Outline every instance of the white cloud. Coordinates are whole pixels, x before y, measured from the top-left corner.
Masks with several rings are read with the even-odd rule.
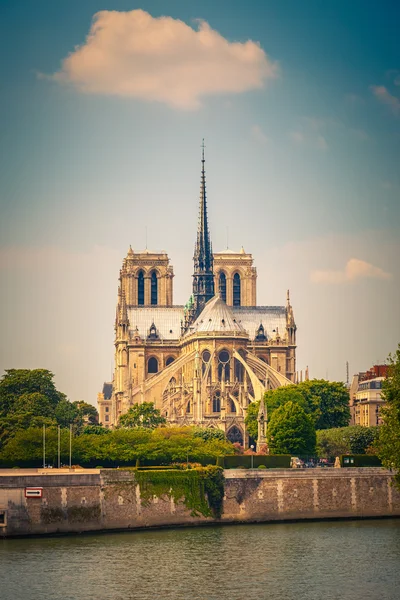
[[[382,86],[371,86],[371,90],[377,99],[382,103],[387,105],[391,110],[395,116],[400,116],[400,100],[389,92],[386,87]]]
[[[251,129],[251,135],[253,139],[262,144],[266,144],[268,142],[268,138],[259,125],[253,125]]]
[[[182,21],[165,16],[157,18],[142,10],[123,12],[103,10],[95,14],[86,42],[78,47],[63,60],[61,69],[50,77],[55,81],[72,85],[81,92],[134,98],[162,102],[179,109],[195,109],[199,107],[203,96],[215,94],[236,93],[263,88],[267,79],[274,78],[278,76],[278,64],[269,59],[258,43],[249,40],[245,42],[230,42],[203,21],[198,21],[198,30],[193,29]]]
[[[359,279],[370,278],[385,280],[391,279],[392,275],[382,269],[362,260],[358,259],[352,258],[347,263],[343,271],[327,270],[315,270],[311,272],[310,278],[313,283],[323,283],[334,284],[352,282]]]

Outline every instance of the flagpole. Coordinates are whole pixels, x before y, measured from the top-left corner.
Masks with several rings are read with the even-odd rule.
[[[45,424],[43,424],[43,468],[45,468],[46,464],[46,443]]]
[[[70,425],[70,436],[69,453],[69,466],[71,469],[72,463],[72,422]]]
[[[59,470],[61,465],[60,462],[60,425],[58,425],[58,468]]]

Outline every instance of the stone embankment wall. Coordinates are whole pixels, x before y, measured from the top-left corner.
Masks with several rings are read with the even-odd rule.
[[[0,536],[9,536],[171,526],[196,525],[217,522],[221,523],[333,518],[400,516],[400,492],[391,485],[392,476],[388,471],[378,468],[350,468],[346,469],[306,469],[261,471],[235,470],[225,470],[225,495],[222,518],[218,519],[191,516],[182,502],[176,503],[171,499],[154,497],[149,504],[143,505],[133,471],[114,470],[88,471],[65,473],[55,471],[31,474],[28,470],[19,473],[0,472]],[[43,488],[41,498],[25,498],[25,489],[31,487]]]

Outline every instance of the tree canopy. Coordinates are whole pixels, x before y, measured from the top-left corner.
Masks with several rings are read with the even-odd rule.
[[[174,463],[186,463],[186,461],[204,464],[215,464],[217,457],[235,453],[234,447],[229,441],[215,438],[206,440],[196,434],[196,427],[160,427],[153,430],[149,428],[122,428],[100,432],[97,426],[90,426],[88,432],[84,429],[80,435],[74,435],[72,442],[72,463],[90,467],[113,467],[127,465],[135,466],[137,459],[141,464],[156,465],[168,465]],[[0,463],[4,466],[41,466],[43,459],[43,433],[41,428],[31,427],[17,432],[9,439],[0,452]],[[46,430],[46,458],[48,463],[57,464],[57,429],[53,427]],[[61,432],[61,463],[67,463],[69,459],[69,431],[64,428]]]
[[[383,389],[382,396],[385,400],[387,404],[382,410],[383,423],[380,427],[379,439],[376,444],[378,455],[381,459],[384,466],[396,470],[395,481],[400,488],[400,343],[394,356],[389,356],[389,370],[388,377],[383,383]]]
[[[315,453],[316,439],[316,432],[312,416],[306,413],[303,407],[299,404],[295,402],[289,401],[275,410],[269,422],[267,433],[268,444],[271,454],[311,455]]]
[[[160,411],[154,407],[154,403],[150,402],[145,402],[141,404],[136,404],[130,408],[127,412],[119,418],[119,427],[132,428],[141,427],[153,429],[166,423],[166,419],[162,417]]]
[[[275,410],[289,401],[297,404],[303,408],[306,413],[312,416],[316,429],[327,429],[335,427],[343,427],[348,425],[350,419],[349,394],[343,382],[331,382],[323,380],[311,380],[300,383],[285,386],[266,392],[264,399],[266,404],[268,419],[272,418]],[[257,419],[259,407],[259,400],[249,405],[246,417],[246,425],[251,436],[256,440],[258,432]]]
[[[58,391],[53,380],[55,376],[50,371],[43,369],[7,369],[0,382],[0,446],[21,429],[35,428],[45,425],[67,427],[71,424],[77,429],[87,425],[94,425],[97,421],[97,411],[95,407],[83,401],[79,401],[71,403],[63,393]]]
[[[364,454],[370,449],[378,437],[380,427],[367,427],[356,425],[346,427],[321,430],[317,431],[317,451],[318,455],[332,460],[336,457],[345,454]]]

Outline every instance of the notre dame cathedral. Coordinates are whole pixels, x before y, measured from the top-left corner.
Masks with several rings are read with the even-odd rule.
[[[265,391],[294,382],[296,370],[296,326],[288,292],[286,306],[257,306],[256,299],[257,272],[251,255],[244,250],[213,253],[208,226],[204,150],[203,146],[198,230],[194,254],[193,293],[185,306],[173,305],[173,268],[166,253],[134,252],[130,246],[120,272],[115,327],[115,364],[112,384],[106,383],[98,397],[100,422],[107,427],[115,427],[120,416],[136,403],[153,402],[171,424],[221,428],[230,440],[247,446],[249,439],[244,422],[248,404],[261,398]]]

